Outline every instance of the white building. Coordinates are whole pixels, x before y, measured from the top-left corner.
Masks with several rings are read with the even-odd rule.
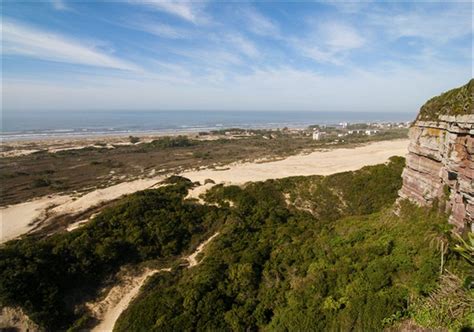
[[[325,133],[317,131],[314,131],[312,136],[313,140],[321,140],[323,137]]]
[[[366,135],[370,136],[374,134],[378,133],[378,130],[366,130],[365,133]]]

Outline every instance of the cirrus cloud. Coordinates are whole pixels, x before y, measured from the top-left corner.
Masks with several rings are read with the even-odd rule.
[[[43,60],[108,68],[139,72],[140,68],[134,64],[106,53],[94,47],[74,39],[69,38],[50,32],[39,29],[20,23],[9,20],[2,23],[2,41],[3,47],[2,54],[19,55]]]

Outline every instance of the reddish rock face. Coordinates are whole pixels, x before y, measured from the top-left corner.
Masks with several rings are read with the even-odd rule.
[[[474,114],[459,116],[440,116],[438,121],[434,122],[428,121],[416,121],[410,130],[410,137],[411,141],[404,171],[402,175],[403,179],[403,186],[399,193],[400,197],[409,199],[420,205],[431,205],[435,199],[446,200],[446,208],[451,213],[449,221],[460,231],[474,224]]]

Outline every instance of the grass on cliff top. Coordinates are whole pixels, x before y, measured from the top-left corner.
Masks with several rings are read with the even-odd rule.
[[[474,105],[473,101],[474,91],[474,79],[472,79],[465,85],[448,91],[427,101],[421,108],[420,112],[416,120],[423,120],[434,121],[438,120],[441,115],[450,115],[450,116],[474,114]]]

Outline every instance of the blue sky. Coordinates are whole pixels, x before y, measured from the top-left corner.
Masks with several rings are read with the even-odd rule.
[[[3,62],[2,107],[4,111],[63,110],[67,111],[94,110],[273,110],[415,112],[426,99],[447,89],[464,84],[473,76],[473,6],[471,2],[283,2],[167,1],[135,0],[113,1],[6,1],[2,3],[2,58]]]

